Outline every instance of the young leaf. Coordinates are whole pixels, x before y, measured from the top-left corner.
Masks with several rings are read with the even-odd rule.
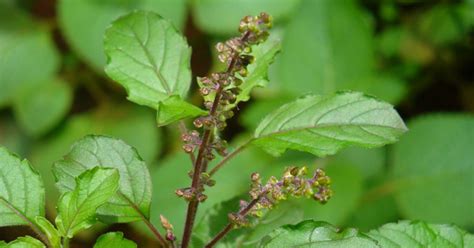
[[[410,132],[405,136],[394,146],[393,155],[392,178],[396,182],[395,197],[401,213],[405,218],[426,220],[441,223],[454,223],[463,227],[474,226],[474,201],[468,199],[474,199],[474,172],[473,165],[474,129],[474,116],[466,114],[435,114],[416,118],[409,122]],[[430,207],[426,208],[426,202],[430,202]]]
[[[167,123],[188,117],[200,115],[204,111],[195,111],[196,107],[186,103],[179,103],[187,95],[191,81],[190,60],[191,50],[186,41],[169,22],[153,12],[136,11],[115,21],[106,31],[104,43],[105,50],[108,60],[105,71],[107,75],[125,87],[128,93],[128,99],[133,102],[153,108],[163,113],[158,113],[159,117],[166,116],[165,121]],[[181,108],[185,109],[178,114],[165,112],[170,108],[160,108],[161,104],[170,97],[176,97],[173,101]]]
[[[395,142],[399,136],[408,130],[400,117],[390,104],[383,102],[371,97],[355,92],[343,92],[324,97],[315,95],[310,95],[285,105],[268,115],[260,124],[255,131],[253,143],[275,155],[280,155],[287,149],[292,149],[309,152],[321,157],[332,154],[345,147],[352,146],[359,146],[371,148]]]
[[[59,232],[54,226],[51,222],[44,217],[40,216],[36,216],[35,218],[35,222],[37,225],[41,230],[47,237],[53,248],[60,248],[61,246],[61,236]]]
[[[275,57],[281,49],[281,41],[275,37],[271,37],[263,43],[253,47],[251,55],[254,56],[255,62],[248,66],[248,75],[244,78],[241,87],[240,85],[241,92],[237,95],[235,103],[229,105],[230,109],[234,107],[240,102],[249,100],[252,89],[256,87],[264,87],[269,83],[268,76],[268,67],[272,64]]]
[[[71,238],[79,231],[88,228],[96,222],[95,216],[97,209],[108,201],[112,195],[116,193],[118,187],[119,177],[118,171],[115,169],[108,169],[97,167],[84,172],[76,178],[76,185],[74,190],[63,194],[59,200],[57,210],[58,208],[58,215],[56,218],[56,224],[62,235]]]
[[[39,175],[31,166],[27,160],[20,160],[17,156],[12,154],[2,147],[0,147],[0,226],[23,225],[34,225],[32,222],[36,216],[44,216],[45,194],[43,184]]]
[[[25,237],[20,237],[4,246],[0,243],[0,247],[11,248],[46,248],[46,247],[43,243],[36,239],[32,237],[28,236],[23,236]]]
[[[275,230],[264,238],[259,247],[269,248],[292,247],[298,247],[339,248],[361,247],[368,248],[377,248],[379,247],[375,241],[364,235],[359,233],[356,229],[350,228],[342,231],[337,228],[326,223],[308,220],[295,225],[287,225]]]
[[[372,230],[366,234],[378,243],[380,247],[388,248],[407,247],[434,247],[453,248],[474,247],[474,235],[470,234],[463,230],[453,225],[429,224],[417,221],[401,221],[399,222],[386,224],[376,230]]]
[[[100,166],[114,168],[118,169],[120,177],[118,192],[105,204],[97,210],[98,217],[105,222],[128,222],[140,220],[143,218],[148,218],[151,199],[151,179],[145,163],[139,156],[135,149],[120,140],[103,136],[86,136],[74,144],[70,152],[65,156],[63,160],[56,162],[53,168],[53,172],[56,178],[57,186],[61,192],[73,191],[76,186],[75,178],[88,169]]]
[[[136,248],[137,246],[134,242],[123,237],[123,233],[119,232],[112,232],[101,235],[98,239],[96,243],[94,244],[93,248],[108,248],[112,247],[121,248]]]

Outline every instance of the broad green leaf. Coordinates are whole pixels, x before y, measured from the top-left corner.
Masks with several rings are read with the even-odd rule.
[[[59,200],[57,210],[58,208],[58,215],[56,218],[56,224],[62,235],[71,238],[80,230],[89,228],[91,226],[97,221],[95,216],[97,209],[109,201],[111,196],[115,195],[118,187],[119,179],[119,172],[115,169],[106,169],[98,167],[93,167],[95,168],[85,171],[76,178],[76,184],[74,190],[64,193]]]
[[[113,20],[136,9],[143,9],[156,11],[166,18],[171,20],[176,27],[183,27],[186,15],[186,0],[180,0],[106,0],[59,0],[58,7],[59,22],[61,30],[74,51],[93,67],[98,72],[102,73],[106,62],[106,58],[103,52],[103,36],[106,29]]]
[[[439,46],[452,44],[463,39],[470,29],[468,19],[463,18],[464,16],[464,11],[468,11],[472,14],[473,9],[467,9],[467,7],[462,4],[440,4],[434,6],[425,13],[421,15],[417,23],[419,32],[428,40],[435,45]]]
[[[123,237],[123,233],[119,232],[111,232],[102,235],[99,237],[93,247],[96,248],[109,248],[113,247],[120,248],[136,248],[137,246],[134,242]]]
[[[453,223],[465,227],[474,226],[474,201],[467,199],[474,199],[474,181],[473,158],[474,136],[474,116],[467,114],[434,114],[417,118],[409,122],[410,132],[395,145],[393,152],[393,164],[392,177],[396,183],[395,196],[401,212],[405,218],[423,220],[442,223]]]
[[[249,100],[252,89],[256,87],[264,87],[269,83],[268,74],[268,67],[272,64],[275,57],[279,52],[281,48],[281,42],[278,37],[270,36],[268,40],[263,43],[253,47],[251,55],[254,56],[255,60],[254,62],[248,66],[248,75],[244,78],[241,87],[240,85],[241,92],[237,95],[235,103],[228,106],[232,108],[240,102]]]
[[[11,248],[46,248],[46,247],[43,243],[36,239],[32,237],[28,236],[23,236],[25,237],[20,237],[4,246],[1,246],[1,243],[0,246],[0,247]]]
[[[308,220],[295,225],[288,225],[277,229],[263,239],[259,247],[272,248],[295,247],[310,247],[327,248],[331,247],[338,248],[360,247],[369,248],[378,248],[377,243],[368,237],[360,233],[355,229],[351,228],[342,230],[324,222],[320,222]]]
[[[357,1],[349,0],[317,0],[304,0],[299,11],[288,25],[285,31],[283,42],[282,53],[279,59],[278,77],[282,88],[285,92],[299,94],[311,92],[322,94],[332,93],[338,90],[366,90],[368,82],[364,80],[370,78],[374,68],[373,43],[371,31],[362,11],[357,5]]]
[[[474,246],[474,235],[467,232],[453,225],[439,224],[428,224],[424,222],[414,221],[401,221],[397,223],[392,223],[384,225],[378,229],[368,232],[367,235],[378,242],[379,246],[385,248],[412,247],[428,247],[451,248],[466,248]]]
[[[182,35],[173,27],[171,23],[154,13],[142,11],[136,11],[115,21],[106,31],[104,40],[105,52],[108,58],[106,69],[107,75],[126,88],[128,95],[128,99],[133,102],[153,108],[159,111],[157,120],[163,120],[167,123],[189,117],[202,115],[204,111],[195,111],[196,107],[182,101],[187,95],[191,81],[190,61],[191,49]],[[173,111],[174,108],[184,108],[179,114],[175,112],[167,113],[166,111]],[[173,96],[174,100],[165,101]],[[163,100],[167,103],[162,108]],[[173,102],[173,107],[168,106]]]
[[[237,33],[239,21],[246,15],[257,15],[261,12],[266,12],[273,16],[278,23],[288,18],[298,6],[301,1],[299,0],[261,0],[257,1],[251,0],[192,0],[194,22],[204,31],[214,35],[227,36]]]
[[[43,184],[39,175],[32,167],[27,160],[22,160],[2,147],[0,147],[0,226],[24,225],[31,224],[36,216],[44,216],[45,194]]]
[[[61,236],[59,232],[54,226],[51,222],[44,217],[40,216],[36,216],[35,218],[35,222],[36,224],[39,228],[46,236],[51,244],[53,248],[61,248]]]
[[[0,89],[0,107],[11,103],[17,95],[27,88],[37,83],[50,78],[57,70],[59,66],[59,58],[49,33],[42,27],[36,24],[25,14],[12,7],[0,3]]]
[[[51,169],[53,163],[67,153],[74,142],[89,134],[97,134],[106,135],[119,138],[137,149],[139,153],[146,162],[153,162],[158,153],[161,149],[161,132],[156,127],[152,111],[142,107],[135,106],[130,103],[125,104],[116,104],[103,106],[97,110],[83,113],[69,117],[62,128],[58,129],[54,134],[38,142],[33,151],[31,156],[31,160],[37,167],[40,172],[45,184],[47,191],[46,196],[49,209],[54,209],[54,204],[59,197],[59,193],[54,185],[55,181]]]
[[[333,154],[344,147],[357,146],[372,148],[395,142],[399,136],[407,130],[401,118],[391,105],[360,93],[354,92],[343,92],[328,96],[310,95],[287,104],[267,115],[257,128],[252,143],[275,155],[281,155],[286,149],[291,149],[309,152],[321,157]]]
[[[365,198],[364,201],[360,202],[358,207],[353,211],[353,215],[349,221],[350,226],[356,226],[359,230],[363,231],[367,231],[374,228],[378,227],[384,224],[389,222],[393,222],[399,220],[400,216],[394,197],[390,195],[380,197],[375,198],[377,199],[369,199]]]
[[[83,138],[75,143],[72,147],[70,152],[62,160],[55,163],[53,170],[57,183],[56,185],[61,192],[68,192],[73,191],[76,186],[75,178],[87,170],[98,166],[114,168],[118,169],[120,175],[119,188],[116,194],[97,210],[97,214],[100,220],[108,223],[119,222],[128,222],[140,220],[149,217],[150,204],[151,200],[151,179],[145,162],[141,159],[136,150],[120,140],[104,136],[94,136],[90,135]]]
[[[72,89],[63,81],[56,79],[51,79],[31,87],[18,96],[14,104],[15,115],[21,125],[30,136],[38,136],[42,135],[53,128],[67,113],[72,102]]]

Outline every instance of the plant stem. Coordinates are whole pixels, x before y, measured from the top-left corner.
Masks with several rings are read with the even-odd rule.
[[[204,154],[208,147],[209,143],[211,139],[211,129],[205,130],[195,163],[194,170],[191,187],[196,190],[199,186],[200,182],[200,176],[202,172],[203,166],[206,162],[204,156]],[[185,226],[183,234],[182,243],[181,247],[186,248],[188,247],[191,236],[195,218],[199,203],[198,199],[194,199],[189,202],[187,212]],[[220,87],[216,92],[215,98],[212,107],[210,111],[211,116],[215,115],[222,91],[222,87]]]
[[[210,176],[214,175],[217,171],[231,159],[243,150],[252,140],[251,138],[250,140],[249,140],[230,153],[221,160],[209,173]]]
[[[52,246],[49,240],[46,235],[42,232],[36,224],[29,219],[20,211],[14,206],[10,204],[7,200],[2,197],[0,197],[0,202],[1,202],[8,208],[18,216],[24,221],[25,221],[30,228],[35,232],[44,244],[46,244],[47,247],[52,247]]]
[[[209,144],[212,140],[212,129],[206,129],[203,134],[202,140],[200,145],[197,157],[194,164],[194,170],[191,187],[196,193],[200,185],[200,178],[201,173],[207,171],[207,161],[204,156]],[[191,239],[192,231],[199,203],[198,199],[193,199],[189,202],[188,206],[185,225],[183,235],[181,248],[187,248]],[[208,115],[213,117],[216,115],[221,97],[222,92],[224,87],[221,85],[217,89],[215,95],[212,106]],[[235,66],[239,58],[239,54],[235,53],[227,67],[226,73],[232,73]],[[244,41],[249,38],[250,32],[246,31],[240,39]]]
[[[69,248],[70,245],[68,244],[70,243],[69,240],[70,242],[69,238],[65,237],[63,239],[63,248]]]
[[[211,248],[215,245],[216,245],[218,241],[219,241],[233,229],[233,223],[230,223],[224,227],[224,229],[219,232],[205,247],[206,248]],[[239,210],[238,216],[239,214],[241,218],[242,217],[246,216],[251,209],[257,204],[260,199],[260,197],[258,197],[250,202],[245,208],[240,211]]]

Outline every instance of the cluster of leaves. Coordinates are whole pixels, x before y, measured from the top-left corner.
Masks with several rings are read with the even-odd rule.
[[[266,214],[258,222],[265,223],[266,227],[258,226],[245,232],[236,231],[225,242],[237,237],[241,246],[252,246],[273,229],[285,224],[294,224],[305,219],[323,220],[339,225],[353,225],[367,231],[387,222],[403,218],[452,223],[471,230],[474,225],[472,194],[472,162],[470,149],[474,135],[472,114],[437,114],[415,118],[408,122],[410,132],[397,144],[387,149],[346,149],[337,155],[322,159],[302,153],[282,153],[288,148],[324,157],[349,144],[374,147],[382,143],[379,136],[364,135],[357,139],[334,142],[340,132],[330,128],[322,130],[304,116],[318,116],[317,110],[309,109],[289,124],[269,116],[261,123],[262,113],[270,112],[299,95],[311,92],[332,94],[335,90],[348,89],[364,91],[396,105],[413,97],[419,89],[430,86],[417,83],[430,81],[429,68],[454,64],[459,56],[454,52],[465,49],[474,22],[472,16],[472,0],[438,4],[426,4],[412,12],[404,11],[419,4],[414,1],[388,1],[365,3],[373,13],[369,13],[355,1],[308,0],[262,1],[192,0],[188,6],[185,1],[122,1],[69,1],[58,1],[59,30],[73,50],[61,57],[51,37],[56,28],[49,21],[38,24],[11,1],[0,2],[0,86],[0,103],[2,107],[10,106],[20,127],[2,112],[0,142],[16,152],[29,157],[44,179],[49,216],[54,216],[55,191],[54,180],[50,173],[52,162],[67,152],[69,144],[89,133],[105,134],[120,138],[135,147],[150,165],[155,194],[151,205],[154,215],[146,216],[153,225],[160,225],[159,213],[163,213],[175,227],[175,234],[179,237],[183,228],[185,206],[173,193],[176,189],[189,184],[185,156],[172,152],[182,144],[173,143],[174,132],[167,132],[166,148],[160,153],[161,129],[156,129],[153,112],[124,103],[116,104],[115,99],[103,101],[104,96],[116,91],[115,85],[93,75],[102,73],[107,60],[103,52],[103,33],[111,21],[134,9],[152,10],[171,20],[178,29],[183,28],[187,7],[193,12],[193,20],[200,29],[215,38],[226,37],[235,33],[235,24],[244,15],[266,11],[274,15],[276,31],[269,41],[253,49],[252,53],[259,58],[249,67],[251,87],[242,89],[246,101],[253,86],[265,86],[269,79],[265,76],[269,63],[280,48],[279,39],[283,40],[283,51],[275,64],[269,67],[270,88],[256,92],[253,104],[246,107],[239,120],[246,130],[257,130],[248,145],[243,142],[246,134],[230,142],[232,148],[244,143],[247,150],[233,160],[214,177],[219,186],[207,189],[208,200],[201,205],[194,241],[199,248],[228,223],[226,213],[235,211],[242,194],[248,191],[248,175],[259,170],[264,178],[281,173],[283,166],[298,164],[323,166],[333,180],[334,198],[325,206],[317,206],[311,201],[291,200]],[[150,92],[149,98],[136,100],[158,111],[157,122],[164,126],[179,118],[206,114],[206,111],[189,104],[186,99],[196,103],[194,97],[186,98],[192,80],[189,65],[190,47],[172,31],[170,40],[179,45],[173,51],[182,51],[187,65],[168,67],[181,75],[178,79],[170,75],[170,82],[180,82],[176,92],[158,89]],[[309,96],[290,103],[288,113],[313,103],[329,110],[341,102],[362,99],[363,95],[353,93],[333,96]],[[87,90],[101,106],[78,114],[67,117],[72,105],[72,94]],[[283,127],[306,128],[304,133],[281,132]],[[279,158],[272,158],[259,151],[256,145],[273,154],[284,154]],[[459,97],[468,105],[470,88],[462,88],[466,93]],[[145,75],[147,82],[158,82],[140,68],[140,76]],[[388,139],[396,130],[376,131]],[[112,234],[103,239],[123,240],[121,234]],[[218,209],[224,213],[220,218],[209,221]],[[94,71],[83,69],[80,61],[84,61]],[[284,116],[286,109],[280,109],[272,114]],[[166,154],[167,158],[156,161],[157,156]],[[308,146],[307,140],[315,141],[316,146]],[[153,50],[152,56],[166,55]],[[20,238],[16,243],[34,241]],[[140,62],[147,63],[147,57],[140,57]],[[353,136],[359,131],[348,128]],[[353,114],[348,108],[342,115]],[[108,93],[104,95],[100,88],[106,88]]]

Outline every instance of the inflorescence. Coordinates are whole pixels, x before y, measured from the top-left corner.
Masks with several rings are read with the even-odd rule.
[[[255,16],[248,16],[243,18],[240,23],[239,28],[240,36],[228,40],[222,43],[217,43],[216,48],[218,52],[218,59],[227,65],[227,69],[225,71],[214,73],[207,77],[198,78],[198,82],[200,86],[200,93],[205,98],[204,106],[209,110],[209,114],[195,119],[193,123],[196,128],[201,128],[205,131],[212,131],[212,138],[204,139],[204,135],[195,130],[193,130],[182,135],[182,139],[184,143],[183,150],[187,153],[194,154],[198,149],[203,149],[203,156],[206,162],[213,160],[216,153],[222,156],[227,156],[227,142],[218,137],[217,131],[222,131],[226,126],[226,121],[234,116],[234,113],[230,106],[235,104],[238,95],[241,91],[240,87],[248,73],[247,66],[253,62],[254,58],[251,54],[253,45],[257,45],[266,40],[269,34],[268,31],[272,26],[272,17],[265,13]],[[205,168],[201,172],[200,186],[195,187],[190,187],[176,190],[176,194],[181,197],[189,201],[196,199],[201,202],[208,198],[203,193],[204,189],[204,185],[214,185],[214,181],[210,180]],[[188,173],[192,176],[195,172]]]
[[[327,202],[332,197],[332,191],[330,188],[331,180],[322,169],[317,169],[309,179],[305,177],[308,173],[307,167],[288,167],[285,171],[282,177],[278,179],[272,175],[266,184],[262,185],[261,178],[257,172],[251,175],[252,186],[249,193],[252,199],[250,202],[244,201],[240,201],[240,208],[239,212],[229,214],[229,218],[234,227],[248,226],[250,223],[247,217],[249,215],[256,217],[261,217],[264,210],[273,208],[277,203],[290,197],[304,197],[311,198],[323,204]]]

